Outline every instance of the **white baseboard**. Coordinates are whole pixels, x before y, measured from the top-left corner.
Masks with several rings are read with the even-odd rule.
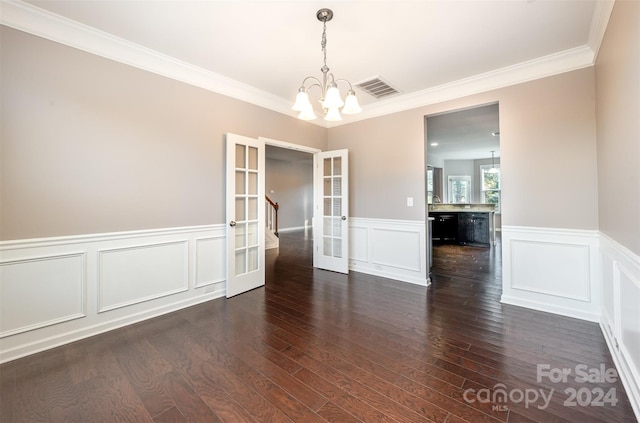
[[[309,226],[300,226],[283,228],[279,228],[278,232],[281,233],[286,232],[284,233],[289,232],[304,230],[312,230],[312,225],[307,225]]]
[[[226,225],[205,226],[9,241],[0,242],[0,306],[2,313],[0,324],[0,362],[5,362],[210,300],[225,295],[226,268],[224,260],[226,248]]]
[[[426,260],[427,253],[426,246],[426,226],[424,221],[407,221],[383,219],[355,218],[350,218],[349,231],[350,240],[349,269],[351,270],[415,284],[425,286],[430,283]]]
[[[597,313],[586,312],[580,309],[574,309],[564,305],[558,306],[544,302],[502,295],[501,299],[501,303],[511,305],[522,307],[545,312],[579,319],[594,322],[599,322],[601,316]]]

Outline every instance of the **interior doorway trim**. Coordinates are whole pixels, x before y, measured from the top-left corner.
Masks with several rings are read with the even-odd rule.
[[[267,145],[288,149],[305,152],[312,154],[318,153],[323,150],[319,149],[302,145],[287,142],[268,138],[262,137],[258,137],[259,140],[263,140],[266,146]]]

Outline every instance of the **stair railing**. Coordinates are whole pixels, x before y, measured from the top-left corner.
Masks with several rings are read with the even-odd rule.
[[[265,196],[266,202],[266,223],[267,229],[271,230],[277,237],[278,235],[278,215],[279,205],[277,202],[273,202],[268,196]]]

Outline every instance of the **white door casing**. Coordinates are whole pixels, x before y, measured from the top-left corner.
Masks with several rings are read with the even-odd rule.
[[[314,158],[314,221],[313,226],[314,236],[313,267],[344,273],[349,273],[348,261],[349,255],[349,233],[348,224],[349,208],[348,200],[349,196],[348,187],[348,149],[315,153]]]
[[[265,148],[264,141],[233,134],[226,134],[226,211],[227,233],[227,263],[226,296],[228,298],[261,286],[265,284],[265,165]]]

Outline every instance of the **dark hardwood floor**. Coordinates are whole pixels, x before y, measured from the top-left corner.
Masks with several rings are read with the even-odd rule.
[[[433,284],[427,288],[354,272],[348,276],[311,268],[311,243],[299,233],[283,233],[279,254],[268,252],[267,286],[230,299],[220,299],[5,364],[0,367],[1,390],[0,415],[1,422],[314,422],[432,422],[636,422],[621,382],[576,382],[575,368],[609,369],[614,367],[598,325],[501,304],[500,248],[442,246],[434,248]],[[558,369],[572,369],[566,381],[554,382],[546,376],[537,381],[537,365],[543,365],[553,377]],[[491,397],[502,390],[507,399]],[[575,399],[576,405],[564,404]]]

